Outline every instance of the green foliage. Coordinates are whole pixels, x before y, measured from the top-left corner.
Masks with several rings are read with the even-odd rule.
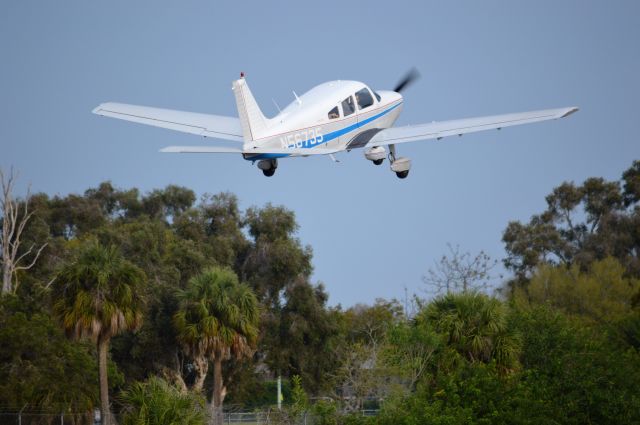
[[[302,386],[302,380],[300,376],[294,375],[291,380],[292,382],[292,388],[291,395],[292,401],[290,409],[294,417],[301,414],[307,410],[309,406],[309,402],[308,397]]]
[[[286,305],[280,309],[271,310],[265,325],[267,329],[262,337],[262,345],[267,354],[266,362],[273,371],[287,371],[291,374],[298,374],[301,378],[306,390],[315,395],[330,388],[332,381],[330,375],[334,375],[339,365],[338,347],[342,340],[340,333],[339,311],[326,308],[327,295],[322,285],[314,286],[300,280],[286,289],[285,293]]]
[[[186,289],[179,293],[180,305],[174,316],[174,324],[178,339],[183,345],[186,351],[194,360],[194,365],[197,369],[198,375],[193,387],[198,392],[202,387],[208,367],[208,359],[214,362],[214,378],[212,405],[216,424],[220,422],[225,390],[222,362],[231,359],[238,362],[252,355],[257,341],[258,333],[259,308],[257,300],[252,290],[246,284],[240,284],[235,273],[229,269],[219,268],[210,268],[190,280]]]
[[[519,281],[526,280],[538,264],[546,263],[570,265],[576,264],[584,268],[596,260],[611,257],[617,258],[629,273],[640,277],[640,261],[637,254],[640,243],[640,213],[638,191],[638,176],[640,172],[640,161],[635,161],[631,167],[623,173],[622,179],[623,191],[619,182],[608,182],[601,178],[589,178],[580,186],[566,182],[555,188],[546,198],[547,208],[543,213],[533,216],[527,225],[517,222],[511,222],[504,231],[503,238],[508,255],[504,262],[507,267],[515,272]]]
[[[239,283],[236,274],[228,269],[210,268],[190,280],[187,288],[179,294],[181,302],[178,312],[174,316],[174,324],[177,330],[179,339],[191,354],[198,356],[203,355],[208,357],[221,356],[225,359],[232,357],[240,358],[249,355],[257,340],[259,312],[256,297],[248,286]]]
[[[247,254],[242,266],[242,274],[261,300],[268,305],[276,307],[280,305],[280,297],[290,286],[306,280],[310,275],[312,270],[311,260],[312,252],[310,247],[303,248],[294,234],[298,227],[294,213],[282,207],[277,207],[267,204],[264,208],[260,209],[254,207],[247,210],[245,221],[248,227],[249,234],[253,237],[254,242],[251,250]]]
[[[417,320],[427,326],[432,326],[436,333],[442,336],[445,345],[450,352],[443,357],[449,357],[451,353],[455,353],[462,358],[471,363],[480,362],[488,363],[494,360],[501,370],[507,371],[517,369],[520,346],[519,337],[508,325],[508,310],[505,304],[498,300],[479,293],[472,293],[455,294],[451,293],[438,298],[428,305],[419,315]]]
[[[609,341],[602,329],[585,327],[581,321],[568,318],[548,305],[518,312],[515,322],[524,338],[522,361],[525,372],[521,380],[528,392],[528,399],[538,401],[546,416],[566,424],[598,423],[603,424],[630,424],[640,422],[640,398],[636,390],[640,385],[640,357],[637,351],[618,347]]]
[[[35,267],[21,273],[17,297],[4,299],[0,308],[0,404],[21,409],[25,403],[34,408],[92,410],[97,400],[95,349],[84,342],[67,340],[51,320],[52,311],[62,318],[68,332],[78,335],[112,336],[114,330],[138,327],[142,314],[146,319],[137,333],[123,332],[113,337],[109,373],[112,386],[122,384],[121,370],[129,383],[161,375],[184,391],[199,379],[207,390],[213,384],[204,353],[224,355],[222,374],[229,387],[227,400],[245,407],[275,405],[275,381],[265,381],[265,372],[296,377],[292,391],[285,380],[285,409],[271,418],[288,424],[300,421],[303,410],[318,424],[436,424],[639,423],[640,289],[640,230],[640,161],[635,161],[618,183],[592,177],[580,185],[563,183],[547,197],[547,209],[526,223],[510,223],[504,235],[508,257],[504,263],[517,275],[507,302],[476,293],[452,294],[418,306],[421,311],[412,319],[405,318],[398,302],[379,300],[372,306],[357,305],[346,310],[328,307],[325,287],[310,283],[312,250],[299,241],[294,212],[273,204],[241,210],[236,196],[229,193],[203,196],[197,204],[191,190],[173,185],[142,195],[137,189],[119,190],[107,181],[81,195],[55,196],[37,194],[30,199],[36,212],[25,231],[25,243],[49,243]],[[165,423],[186,395],[156,378],[131,386],[127,393],[138,400],[127,402],[128,418]],[[384,406],[378,418],[344,414],[344,410],[358,410],[367,400]],[[306,395],[331,396],[337,401],[309,403]],[[202,406],[193,398],[182,407]],[[151,284],[141,286],[142,270]],[[59,278],[46,289],[59,270]]]
[[[75,343],[67,339],[61,330],[46,312],[26,312],[16,298],[5,297],[0,303],[0,406],[6,409],[17,410],[41,410],[55,412],[68,411],[79,412],[92,410],[97,404],[98,398],[97,365],[91,346]]]
[[[311,417],[313,418],[313,423],[317,425],[338,425],[344,422],[342,416],[338,410],[336,403],[332,401],[318,400],[311,408],[309,412]]]
[[[417,384],[425,374],[429,373],[434,361],[435,354],[443,345],[442,339],[423,319],[411,322],[400,322],[390,330],[388,339],[383,352],[383,361],[391,370],[405,381],[409,389],[414,390]]]
[[[115,246],[104,247],[94,241],[89,241],[80,248],[76,258],[61,270],[54,285],[54,310],[60,319],[65,330],[77,337],[88,337],[94,341],[107,340],[121,331],[135,329],[140,325],[142,318],[141,301],[137,294],[146,277],[143,271],[126,260],[125,260]]]
[[[383,299],[376,299],[375,303],[370,306],[361,304],[357,304],[344,312],[343,318],[347,333],[347,340],[355,342],[359,342],[372,345],[377,346],[382,344],[390,328],[403,319],[403,311],[402,307],[397,300],[388,301]]]
[[[182,392],[158,377],[151,377],[148,381],[143,383],[137,382],[121,393],[120,398],[124,405],[123,425],[205,425],[204,400],[197,395]]]
[[[516,288],[515,299],[520,302],[524,302],[531,305],[538,305],[548,303],[558,309],[570,314],[577,315],[601,323],[613,323],[621,320],[632,312],[632,298],[640,289],[640,280],[626,277],[624,268],[618,260],[610,257],[603,260],[596,261],[590,265],[588,271],[583,271],[576,265],[569,268],[545,265],[538,268],[526,288]]]
[[[249,369],[254,376],[246,378],[244,374],[239,377],[234,376],[233,381],[239,380],[242,385],[235,386],[225,399],[225,404],[239,407],[243,409],[251,410],[260,409],[262,410],[270,408],[277,404],[277,380],[264,380],[263,376],[258,376],[253,369],[254,365],[250,363],[245,363],[246,367],[244,370]],[[281,388],[283,400],[283,405],[289,405],[292,401],[292,388],[289,380],[282,380],[281,384]]]

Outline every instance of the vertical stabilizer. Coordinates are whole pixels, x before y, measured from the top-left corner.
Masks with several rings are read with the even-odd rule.
[[[239,79],[232,82],[232,88],[235,95],[238,112],[242,127],[245,144],[265,136],[268,128],[268,121],[262,113],[243,76]]]

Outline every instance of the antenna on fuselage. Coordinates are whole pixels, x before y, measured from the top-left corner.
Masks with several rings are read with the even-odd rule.
[[[272,100],[274,104],[278,110],[280,113],[281,111],[281,109],[273,97]]]
[[[302,102],[298,96],[295,91],[292,91],[295,97],[298,104],[301,105],[302,103]]]

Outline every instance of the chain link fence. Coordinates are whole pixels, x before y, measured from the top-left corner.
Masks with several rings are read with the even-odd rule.
[[[40,412],[12,412],[6,411],[0,413],[0,424],[3,425],[100,425],[99,416],[97,418],[92,412],[78,413],[62,413]]]
[[[74,413],[28,412],[5,411],[7,412],[0,412],[0,425],[100,425],[100,417],[98,412]],[[229,425],[233,424],[252,425],[277,425],[283,422],[282,412],[275,409],[271,410],[248,412],[230,412],[224,413],[224,424]],[[294,422],[300,425],[314,425],[318,418],[310,413],[302,413]],[[371,410],[362,410],[358,413],[364,416],[377,416],[378,410]],[[115,423],[120,423],[119,418],[114,414]],[[288,419],[288,423],[292,422]]]

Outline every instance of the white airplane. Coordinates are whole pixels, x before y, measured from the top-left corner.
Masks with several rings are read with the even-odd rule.
[[[578,107],[572,107],[445,121],[399,127],[393,127],[403,107],[403,96],[399,93],[418,77],[417,71],[411,70],[392,91],[375,91],[358,81],[333,81],[318,85],[299,97],[294,92],[295,100],[273,118],[265,118],[252,94],[242,72],[239,79],[232,82],[239,118],[188,112],[117,103],[103,103],[92,111],[96,114],[203,136],[209,138],[228,140],[240,143],[237,147],[213,146],[171,146],[161,149],[161,152],[180,153],[240,153],[246,161],[258,162],[257,166],[267,177],[274,174],[280,158],[316,155],[330,155],[335,162],[334,153],[363,148],[365,158],[379,166],[387,156],[391,169],[400,179],[407,178],[411,165],[410,159],[396,156],[396,145],[401,143],[435,139],[486,130],[563,118],[577,111]]]

